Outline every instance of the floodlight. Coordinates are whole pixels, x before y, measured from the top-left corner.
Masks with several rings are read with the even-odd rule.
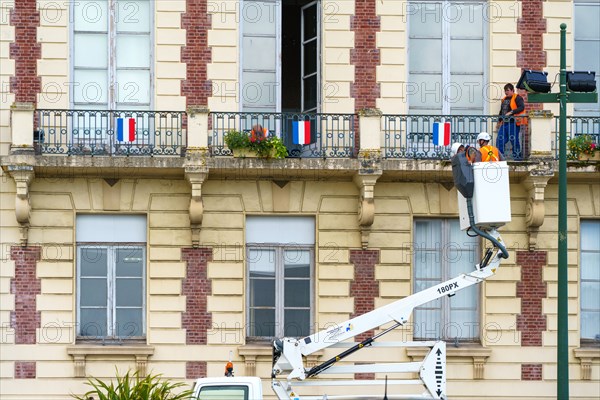
[[[546,93],[550,92],[551,84],[547,82],[547,78],[548,72],[540,71],[524,70],[517,84],[516,88],[525,90],[529,93]]]
[[[567,71],[566,75],[567,85],[567,90],[574,92],[595,92],[596,90],[595,71]]]

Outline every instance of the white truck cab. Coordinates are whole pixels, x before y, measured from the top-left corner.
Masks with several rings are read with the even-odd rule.
[[[263,396],[261,379],[257,377],[238,377],[234,378],[226,377],[218,377],[214,378],[201,378],[196,380],[194,387],[194,391],[193,400],[262,400]]]

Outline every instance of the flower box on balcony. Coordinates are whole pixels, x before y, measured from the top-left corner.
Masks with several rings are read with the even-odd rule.
[[[254,130],[249,134],[245,132],[235,131],[230,131],[225,135],[224,140],[228,148],[232,150],[234,157],[248,157],[265,158],[269,159],[274,158],[278,159],[287,157],[287,150],[281,139],[276,136],[270,136],[266,134],[256,134]]]

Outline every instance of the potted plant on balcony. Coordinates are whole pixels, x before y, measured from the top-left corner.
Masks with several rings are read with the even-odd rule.
[[[234,157],[246,157],[271,158],[279,159],[287,157],[287,149],[283,142],[279,137],[273,136],[254,135],[243,132],[232,130],[225,135],[224,140],[228,148],[232,150]]]
[[[581,160],[585,161],[592,160],[596,160],[600,161],[600,153],[598,150],[597,146],[592,139],[591,135],[584,134],[582,135],[578,135],[568,141],[567,145],[570,153],[569,158],[577,160]]]

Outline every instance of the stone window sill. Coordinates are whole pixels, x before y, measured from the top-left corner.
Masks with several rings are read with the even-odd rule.
[[[600,360],[600,348],[596,347],[587,347],[583,348],[577,348],[573,350],[575,358],[579,359],[581,367],[581,380],[591,380],[591,367],[594,360]]]
[[[447,346],[446,355],[447,358],[472,358],[473,366],[474,379],[481,380],[484,376],[484,366],[491,353],[491,348],[486,348],[480,345],[464,345],[457,348],[455,347]],[[422,360],[430,350],[426,347],[407,347],[407,356],[411,357],[413,361]]]
[[[154,347],[145,345],[108,345],[78,344],[67,347],[67,352],[73,359],[75,366],[75,377],[80,378],[86,377],[86,358],[90,356],[128,357],[136,359],[136,368],[141,376],[146,376],[147,359],[154,354]]]

